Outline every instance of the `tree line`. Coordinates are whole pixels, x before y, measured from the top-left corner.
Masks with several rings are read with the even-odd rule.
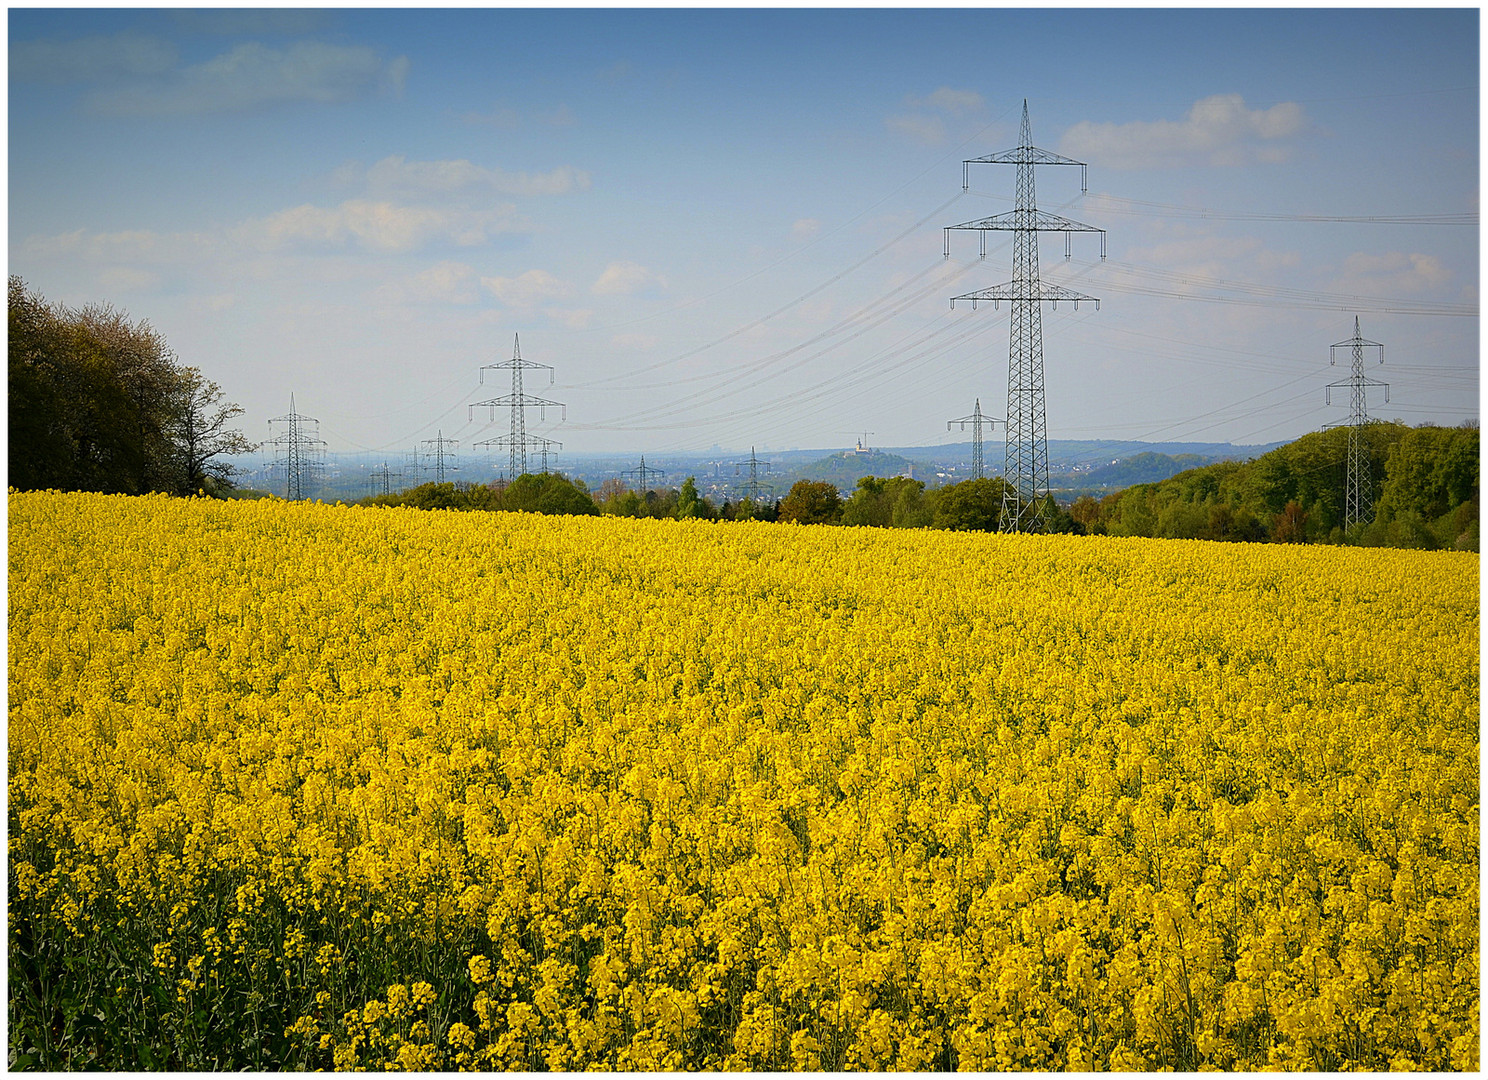
[[[182,365],[160,333],[105,304],[72,309],[45,301],[17,277],[9,277],[9,486],[23,490],[48,488],[119,493],[228,494],[235,469],[226,458],[256,449],[231,423],[243,411],[196,368]],[[1042,510],[1051,532],[1262,542],[1300,542],[1478,550],[1479,430],[1475,422],[1452,428],[1374,422],[1362,429],[1370,465],[1373,520],[1344,529],[1348,429],[1312,433],[1248,462],[1221,462],[1194,468],[1157,482],[1138,484],[1099,498],[1085,494],[1066,507],[1048,497]],[[546,472],[492,484],[434,483],[360,501],[364,504],[713,520],[755,520],[876,527],[995,531],[1006,486],[1000,477],[965,481],[933,489],[910,477],[862,476],[846,499],[829,479],[801,479],[782,498],[715,502],[700,494],[692,476],[677,488],[637,491],[612,478],[591,494],[582,483]]]
[[[221,494],[231,487],[235,468],[224,458],[255,449],[231,423],[244,410],[225,399],[222,390],[195,367],[182,365],[162,335],[146,322],[135,322],[109,305],[89,305],[76,310],[46,301],[13,274],[8,285],[8,484],[20,490],[52,489],[122,493]]]
[[[1324,543],[1435,549],[1478,550],[1480,431],[1475,421],[1456,427],[1375,422],[1361,429],[1369,462],[1372,520],[1345,528],[1348,429],[1340,428],[1311,433],[1248,462],[1222,462],[1186,471],[1159,482],[1136,485],[1100,498],[1082,496],[1067,511],[1081,531],[1118,535],[1265,542]]]
[[[1050,532],[1258,542],[1328,543],[1394,547],[1478,549],[1479,433],[1475,423],[1452,428],[1374,422],[1364,430],[1370,463],[1373,521],[1343,529],[1348,432],[1342,428],[1310,434],[1248,462],[1222,462],[1191,469],[1160,482],[1136,485],[1098,499],[1085,494],[1066,507],[1047,497],[1042,508]],[[1006,486],[1001,477],[963,481],[927,491],[924,482],[907,477],[862,477],[846,499],[830,481],[802,479],[778,500],[714,502],[699,493],[691,476],[678,488],[637,491],[612,478],[591,494],[582,483],[554,474],[524,476],[509,484],[426,484],[398,494],[362,500],[366,504],[713,520],[756,520],[871,527],[996,531]]]
[[[843,499],[836,486],[826,481],[798,480],[783,498],[716,502],[698,492],[695,477],[688,477],[678,488],[634,490],[617,479],[608,480],[592,494],[581,481],[554,474],[525,474],[510,482],[496,481],[488,484],[459,482],[426,483],[397,493],[363,498],[357,505],[412,507],[422,509],[493,510],[725,521],[750,520],[883,527],[992,531],[997,528],[1005,484],[1000,478],[969,480],[927,491],[924,482],[906,477],[862,477],[850,498]],[[1072,519],[1049,498],[1044,508],[1056,531],[1078,531]]]

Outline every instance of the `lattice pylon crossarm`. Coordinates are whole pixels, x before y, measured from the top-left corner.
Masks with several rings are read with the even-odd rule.
[[[963,162],[963,186],[969,186],[969,165],[976,163],[1011,164],[1016,166],[1014,210],[946,227],[944,234],[947,258],[952,230],[978,231],[984,257],[986,232],[1007,231],[1013,232],[1013,277],[1009,283],[952,298],[952,308],[958,300],[973,303],[1010,301],[1007,432],[1004,474],[1005,487],[999,527],[1003,532],[1046,529],[1042,500],[1049,492],[1041,317],[1042,302],[1087,300],[1098,305],[1099,300],[1056,286],[1044,286],[1039,278],[1038,237],[1040,231],[1100,233],[1102,259],[1106,254],[1106,230],[1054,214],[1039,212],[1035,201],[1035,165],[1081,165],[1084,190],[1084,163],[1033,146],[1027,102],[1024,102],[1019,147]]]

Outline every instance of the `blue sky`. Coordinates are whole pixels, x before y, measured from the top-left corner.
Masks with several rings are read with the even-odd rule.
[[[318,419],[329,450],[403,454],[438,432],[471,445],[504,432],[508,417],[469,407],[511,389],[481,379],[480,366],[510,359],[516,333],[525,359],[553,366],[552,382],[530,375],[525,390],[566,404],[527,423],[573,451],[670,452],[851,445],[856,431],[882,446],[962,441],[944,422],[972,410],[1004,414],[1009,310],[949,304],[951,298],[1010,278],[1008,236],[954,233],[945,259],[942,228],[1012,209],[1014,168],[980,164],[963,193],[961,160],[1015,147],[1025,98],[1036,144],[1090,165],[1037,171],[1038,206],[1107,230],[1107,259],[1094,236],[1044,238],[1041,276],[1102,300],[1043,313],[1049,437],[1257,443],[1291,438],[1345,417],[1325,402],[1331,345],[1361,331],[1386,346],[1374,416],[1453,424],[1478,415],[1479,16],[1476,9],[1162,10],[119,10],[11,8],[9,15],[9,271],[55,302],[108,302],[149,323],[245,408],[242,427],[255,440],[290,406]]]

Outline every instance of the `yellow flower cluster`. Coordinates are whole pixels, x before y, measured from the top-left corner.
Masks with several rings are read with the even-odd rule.
[[[151,1062],[199,1067],[617,1069],[1476,1069],[1479,1058],[1478,558],[1475,554],[371,509],[303,504],[12,493],[9,503],[9,781],[11,977],[88,956],[122,1042],[149,1030]],[[68,1026],[58,1045],[51,1018],[10,1031],[59,1063],[124,1062],[102,1033]]]

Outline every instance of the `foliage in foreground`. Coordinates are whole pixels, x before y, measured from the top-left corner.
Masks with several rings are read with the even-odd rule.
[[[1409,548],[1479,550],[1480,433],[1476,423],[1450,428],[1375,422],[1364,429],[1370,467],[1374,520],[1343,531],[1348,430],[1341,428],[1310,434],[1248,462],[1224,462],[1187,471],[1160,482],[1137,485],[1099,500],[1084,496],[1072,505],[1069,512],[1086,530],[1120,535],[1221,540],[1342,543]]]
[[[181,365],[163,337],[146,322],[131,323],[127,315],[106,305],[90,305],[76,311],[46,301],[14,275],[8,281],[8,483],[21,490],[54,489],[134,494],[159,491],[182,495],[230,491],[236,469],[224,458],[254,449],[242,433],[231,426],[243,410],[225,399],[222,390],[195,368]]]
[[[1469,554],[491,514],[41,493],[10,496],[9,1041],[15,1068],[451,1068],[1476,1069],[1479,1056],[1478,558]]]
[[[476,484],[445,482],[430,482],[393,494],[374,496],[360,501],[360,505],[376,507],[406,507],[425,510],[448,509],[456,510],[515,511],[565,515],[591,515],[600,512],[582,484],[556,473],[523,474],[510,482],[500,481],[490,484]]]

